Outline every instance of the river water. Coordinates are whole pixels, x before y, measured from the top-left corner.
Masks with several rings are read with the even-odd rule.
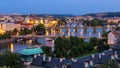
[[[21,42],[22,43],[16,43],[2,44],[0,46],[0,53],[7,50],[13,52],[17,52],[18,53],[23,49],[28,48],[26,47],[36,46],[34,43],[33,45],[31,40],[29,40],[25,43]],[[72,28],[70,28],[70,36],[79,36],[83,37],[87,36],[94,37],[101,37],[103,32],[103,29],[101,28],[96,28],[96,32],[92,32],[95,30],[91,27],[89,28],[88,28],[86,32],[84,32],[84,28],[79,28],[77,32],[75,33],[74,34],[74,29]],[[54,39],[53,41],[49,41],[49,42],[44,38],[40,38],[36,41],[39,43],[47,46],[54,46]],[[68,29],[62,28],[63,35],[67,36],[68,34],[67,35],[66,30]],[[106,32],[113,29],[108,28],[104,30],[106,31]],[[78,24],[71,24],[71,26],[75,26]],[[89,39],[85,39],[85,41],[89,41]],[[70,26],[68,25],[70,24],[66,25],[66,26]],[[40,44],[39,46],[41,46]]]

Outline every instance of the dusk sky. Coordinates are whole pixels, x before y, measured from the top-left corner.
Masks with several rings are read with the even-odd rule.
[[[15,13],[22,14],[70,14],[79,15],[91,13],[107,12],[109,12],[120,11],[120,0],[0,0],[0,14],[11,14]]]

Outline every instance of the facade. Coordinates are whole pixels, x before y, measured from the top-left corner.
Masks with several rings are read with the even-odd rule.
[[[108,36],[108,44],[118,44],[120,41],[120,32],[116,31],[113,31],[109,33]]]
[[[8,23],[0,23],[0,32],[12,31],[13,30],[16,28],[18,30],[20,30],[20,24]]]

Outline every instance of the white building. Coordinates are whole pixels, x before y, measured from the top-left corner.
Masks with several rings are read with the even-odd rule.
[[[15,29],[16,28],[18,30],[20,30],[20,24],[8,23],[0,23],[0,33],[8,31],[11,31]]]
[[[108,44],[113,44],[111,45],[116,44],[120,41],[120,33],[116,31],[113,31],[109,33],[108,36]]]

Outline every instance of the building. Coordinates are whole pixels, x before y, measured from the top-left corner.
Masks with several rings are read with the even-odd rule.
[[[41,48],[35,47],[29,47],[31,48],[27,48],[23,50],[21,50],[20,54],[22,57],[22,62],[26,62],[28,64],[32,63],[33,59],[36,58],[36,57],[41,55],[42,53],[43,55],[43,50]]]
[[[113,44],[111,45],[115,44],[118,44],[120,41],[120,32],[117,31],[113,31],[109,33],[108,36],[108,44]]]
[[[20,30],[20,24],[8,23],[0,23],[0,33],[3,33],[7,31],[11,31],[15,29],[16,28],[18,30]]]

